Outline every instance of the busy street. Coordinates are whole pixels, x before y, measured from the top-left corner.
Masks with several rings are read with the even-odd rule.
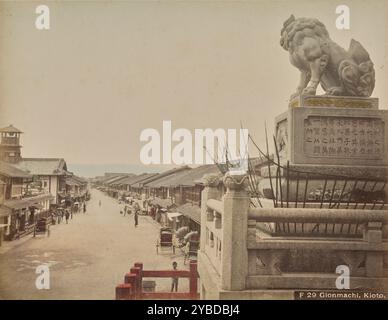
[[[169,252],[162,252],[156,253],[156,246],[160,225],[149,216],[139,215],[137,228],[134,223],[134,214],[125,215],[120,213],[123,209],[123,205],[118,200],[107,196],[98,190],[91,189],[91,201],[86,203],[86,212],[79,211],[70,218],[68,224],[63,220],[60,224],[50,225],[50,235],[27,236],[21,239],[5,243],[0,249],[0,299],[115,299],[115,285],[123,282],[124,275],[135,262],[143,262],[145,269],[155,270],[162,269],[172,269],[172,263],[176,260],[179,269],[189,269],[183,262],[183,253],[178,249],[175,253]],[[49,266],[50,274],[50,290],[38,290],[35,284],[37,278],[36,267],[43,264]],[[157,279],[156,284],[156,290],[170,291],[171,279]],[[186,290],[188,285],[186,279],[180,279],[180,290]]]

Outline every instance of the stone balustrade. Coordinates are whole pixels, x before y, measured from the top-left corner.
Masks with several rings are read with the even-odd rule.
[[[359,288],[388,290],[388,211],[375,208],[375,210],[365,209],[311,208],[252,208],[247,190],[247,177],[226,174],[223,181],[227,191],[221,200],[216,200],[218,181],[210,179],[202,193],[201,222],[201,247],[198,257],[198,269],[200,274],[202,298],[239,297],[229,292],[239,292],[251,295],[266,290],[336,289],[336,268],[340,265],[348,265],[350,272],[350,286],[354,289]],[[274,232],[261,233],[262,225],[273,226],[283,225],[284,229],[280,236]]]
[[[384,210],[307,209],[280,208],[272,209],[249,209],[248,214],[248,233],[247,237],[248,259],[248,275],[246,285],[248,289],[252,289],[273,287],[293,289],[297,288],[314,289],[335,288],[336,267],[340,265],[348,265],[351,278],[350,284],[352,288],[373,288],[377,289],[388,288],[388,269],[386,264],[388,256],[388,243],[382,227],[388,223],[388,212]],[[260,222],[272,223],[271,222],[294,224],[314,224],[333,231],[330,237],[330,230],[325,236],[315,237],[310,233],[303,237],[293,237],[291,231],[289,236],[259,238],[256,224]],[[348,237],[348,227],[342,228],[343,232],[334,232],[336,226],[343,226],[358,225],[362,231],[362,238]]]

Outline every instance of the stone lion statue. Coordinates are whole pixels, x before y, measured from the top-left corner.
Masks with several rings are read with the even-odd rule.
[[[359,42],[352,39],[350,43],[350,47],[347,51],[331,40],[327,31],[323,23],[316,19],[310,18],[296,18],[292,14],[284,23],[281,32],[280,44],[285,50],[289,52],[291,64],[300,70],[300,81],[296,93],[291,96],[291,98],[301,94],[306,95],[315,95],[319,83],[328,95],[351,96],[368,97],[372,95],[375,83],[375,73],[373,64],[368,53]]]

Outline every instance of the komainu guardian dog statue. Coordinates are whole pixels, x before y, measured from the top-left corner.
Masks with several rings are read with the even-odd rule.
[[[352,39],[350,43],[350,47],[347,51],[331,40],[324,24],[316,19],[310,18],[296,18],[292,14],[291,17],[285,21],[281,33],[280,45],[289,52],[291,64],[301,71],[299,87],[298,85],[296,93],[291,96],[291,98],[299,95],[315,95],[319,83],[328,95],[368,97],[372,95],[375,83],[375,73],[373,64],[368,53],[359,42]]]

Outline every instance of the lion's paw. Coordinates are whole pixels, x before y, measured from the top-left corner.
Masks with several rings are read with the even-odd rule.
[[[307,87],[303,89],[302,94],[303,95],[316,95],[316,88],[312,87]]]
[[[332,87],[327,90],[326,91],[325,95],[332,95],[336,96],[341,95],[343,94],[343,90],[342,87]]]

